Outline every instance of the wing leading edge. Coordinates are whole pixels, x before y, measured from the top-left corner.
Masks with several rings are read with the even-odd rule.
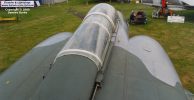
[[[167,5],[168,9],[175,10],[175,11],[188,9],[189,10],[194,9],[194,1],[192,0],[167,0]],[[149,6],[157,7],[161,7],[162,6],[161,1],[162,0],[141,0],[142,3]]]

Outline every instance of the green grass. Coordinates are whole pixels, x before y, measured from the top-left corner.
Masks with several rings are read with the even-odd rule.
[[[70,0],[68,4],[64,3],[52,5],[49,7],[48,5],[44,5],[40,7],[31,9],[31,11],[26,15],[20,15],[21,21],[17,22],[1,22],[0,25],[0,73],[6,69],[18,59],[37,44],[43,40],[54,34],[61,32],[74,32],[79,25],[82,21],[75,13],[83,15],[87,13],[89,9],[95,5],[95,3],[89,3],[89,5],[80,0]],[[189,11],[185,11],[177,12],[181,15],[186,15],[186,24],[177,24],[167,23],[165,19],[152,19],[151,15],[153,8],[139,4],[131,4],[111,3],[114,7],[123,13],[126,18],[128,17],[131,10],[135,10],[142,9],[147,13],[148,19],[148,25],[129,25],[129,36],[131,37],[137,35],[146,35],[150,36],[158,41],[162,45],[169,55],[171,59],[174,64],[177,71],[183,84],[183,86],[194,93],[194,33],[194,10]],[[7,15],[2,9],[0,12],[0,16],[9,17],[14,15]],[[73,9],[74,13],[69,12],[69,9]]]

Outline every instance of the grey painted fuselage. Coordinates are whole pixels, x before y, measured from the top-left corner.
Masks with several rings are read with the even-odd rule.
[[[91,9],[80,26],[74,34],[66,33],[60,33],[40,43],[8,69],[0,76],[0,100],[191,100],[192,96],[185,93],[190,93],[183,88],[173,65],[167,55],[158,42],[147,36],[136,36],[129,39],[128,36],[128,27],[121,13],[113,8],[112,6],[103,3],[97,5]]]

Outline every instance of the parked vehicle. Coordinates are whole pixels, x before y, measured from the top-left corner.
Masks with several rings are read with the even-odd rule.
[[[129,22],[129,24],[147,24],[147,20],[146,15],[142,10],[138,11],[137,13],[133,11],[132,12],[130,15]]]

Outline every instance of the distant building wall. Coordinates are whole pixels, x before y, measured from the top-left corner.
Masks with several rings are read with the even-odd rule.
[[[124,2],[128,2],[132,0],[93,0],[95,1],[106,2],[113,1]]]
[[[54,0],[55,3],[59,3],[67,1],[68,0]]]
[[[64,2],[69,0],[41,0],[42,2],[42,4],[51,4]]]

